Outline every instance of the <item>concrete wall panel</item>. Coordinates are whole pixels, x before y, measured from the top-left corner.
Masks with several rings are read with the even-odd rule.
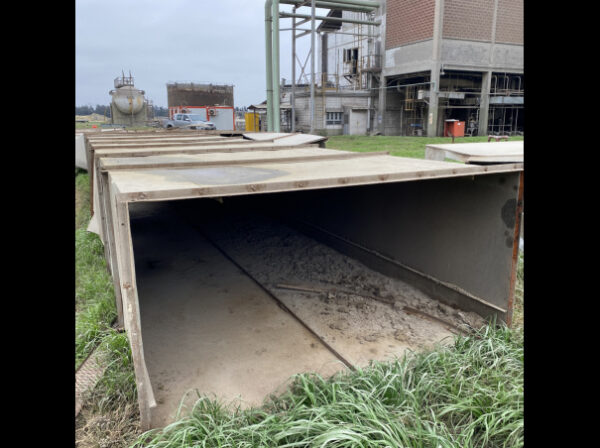
[[[519,181],[519,173],[504,173],[481,176],[409,182],[356,188],[333,189],[294,195],[294,200],[287,200],[301,219],[440,280],[458,286],[469,293],[506,310],[510,291],[514,230]]]
[[[385,64],[383,70],[384,76],[391,76],[408,73],[430,70],[432,64],[433,44],[432,40],[428,40],[386,50],[385,55]]]
[[[441,57],[442,64],[453,64],[457,65],[487,67],[490,62],[490,55],[491,45],[488,43],[459,40],[444,39],[442,42]]]

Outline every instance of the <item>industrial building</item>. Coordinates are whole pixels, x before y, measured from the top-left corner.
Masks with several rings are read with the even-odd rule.
[[[280,0],[277,4],[294,5],[292,13],[272,11],[272,38],[281,30],[292,30],[292,82],[273,83],[273,92],[278,91],[280,104],[291,105],[290,130],[317,133],[323,135],[354,134],[371,134],[417,136],[443,136],[446,119],[464,122],[464,135],[515,135],[523,133],[524,82],[523,69],[523,0],[444,0],[314,1],[316,8],[329,8],[327,16],[315,16],[314,39],[314,69],[308,66],[308,59],[296,54],[296,40],[312,33],[312,10],[310,1]],[[272,44],[273,62],[278,55],[278,42]],[[292,19],[291,27],[276,22],[288,18]],[[267,77],[275,75],[267,69]],[[267,103],[269,99],[269,85],[267,85]]]
[[[168,107],[187,106],[234,106],[234,98],[233,85],[204,83],[182,82],[171,82],[167,84],[167,95]]]
[[[169,113],[169,119],[173,119],[174,114],[183,113],[197,113],[206,118],[205,119],[214,123],[217,130],[232,130],[236,129],[235,122],[234,98],[233,85],[221,84],[185,82],[183,83],[172,82],[167,84],[167,97]]]

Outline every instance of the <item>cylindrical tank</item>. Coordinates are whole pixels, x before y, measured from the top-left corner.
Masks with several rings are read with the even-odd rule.
[[[137,89],[132,86],[122,86],[110,92],[114,104],[117,109],[124,114],[130,115],[139,113],[142,109],[144,105],[144,91]]]

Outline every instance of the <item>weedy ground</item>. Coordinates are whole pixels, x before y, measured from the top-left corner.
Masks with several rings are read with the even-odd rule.
[[[393,136],[356,136],[344,135],[342,136],[333,136],[329,137],[326,143],[327,148],[347,150],[360,152],[383,151],[390,151],[390,154],[395,156],[415,158],[425,158],[425,146],[428,144],[446,144],[451,143],[451,139],[447,137],[415,137]],[[466,143],[487,142],[487,136],[475,137],[459,137],[455,138],[455,143]],[[508,141],[515,141],[524,140],[524,136],[511,136]]]
[[[90,189],[89,176],[85,171],[77,170],[75,174],[75,268],[76,272],[75,317],[75,369],[97,348],[108,366],[103,377],[85,399],[85,403],[76,421],[76,439],[78,447],[124,447],[131,443],[139,433],[139,415],[134,374],[130,349],[126,335],[115,330],[112,325],[117,315],[112,281],[106,267],[102,242],[97,235],[86,231],[90,218]]]
[[[141,436],[134,447],[165,448],[184,446],[213,447],[448,447],[523,447],[523,352],[522,333],[503,327],[488,326],[467,336],[456,337],[452,347],[440,346],[428,352],[409,353],[401,359],[388,362],[374,362],[366,368],[350,373],[339,374],[329,379],[309,374],[297,375],[290,389],[282,396],[274,397],[262,407],[248,410],[228,409],[216,401],[200,396],[190,415],[161,430],[151,431]]]
[[[523,327],[524,253],[520,252],[514,304],[513,327],[489,326],[465,336],[456,336],[454,344],[419,353],[408,352],[404,358],[386,362],[374,362],[366,368],[325,379],[313,374],[297,374],[291,387],[283,395],[270,397],[262,407],[244,410],[229,407],[215,400],[200,395],[191,413],[165,428],[144,433],[140,432],[136,388],[130,349],[126,334],[115,331],[111,326],[116,314],[113,288],[105,263],[102,244],[97,235],[84,231],[89,221],[89,177],[85,171],[76,171],[76,231],[76,367],[97,347],[108,365],[104,376],[89,394],[76,423],[77,447],[141,447],[154,448],[185,447],[401,447],[523,447]],[[361,151],[388,150],[396,156],[424,158],[425,145],[434,142],[449,142],[447,138],[431,139],[419,137],[365,137],[341,136],[329,138],[328,147]],[[488,140],[475,137],[464,139],[469,142]]]

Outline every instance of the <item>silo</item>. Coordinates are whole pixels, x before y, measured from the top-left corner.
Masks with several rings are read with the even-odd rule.
[[[147,120],[147,106],[144,96],[145,92],[134,87],[133,76],[125,77],[123,73],[122,77],[115,78],[114,83],[115,89],[109,92],[112,97],[111,106],[111,120],[112,124],[119,124],[127,126],[143,126]]]

